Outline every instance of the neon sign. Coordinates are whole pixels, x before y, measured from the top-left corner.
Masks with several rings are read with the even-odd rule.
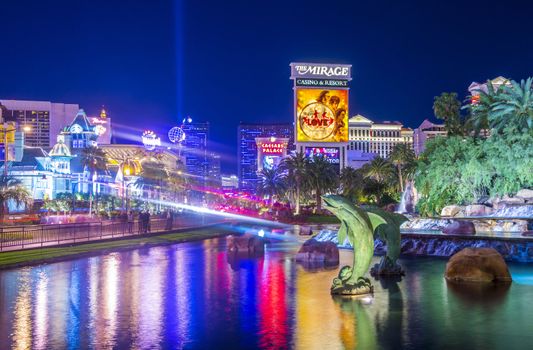
[[[142,137],[142,141],[144,145],[145,148],[150,151],[155,149],[157,146],[161,146],[161,142],[160,138],[152,131],[148,130],[143,132]]]
[[[261,146],[261,150],[263,154],[267,154],[282,155],[286,149],[286,145],[282,143],[262,143]]]

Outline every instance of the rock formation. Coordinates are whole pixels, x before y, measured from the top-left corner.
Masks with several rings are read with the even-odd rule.
[[[448,282],[482,282],[487,283],[491,282],[498,283],[511,283],[512,279],[507,266],[502,256],[494,248],[465,248],[452,256],[446,266],[445,277]]]
[[[337,246],[332,242],[320,242],[313,239],[310,239],[303,244],[300,248],[296,256],[296,261],[300,262],[309,263],[321,263],[327,266],[333,266],[339,264],[339,251]]]

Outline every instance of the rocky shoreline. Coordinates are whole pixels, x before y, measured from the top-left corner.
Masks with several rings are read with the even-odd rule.
[[[401,244],[401,254],[409,256],[426,256],[449,257],[461,250],[468,247],[487,248],[493,248],[501,254],[506,261],[524,262],[529,263],[533,262],[533,240],[529,238],[486,237],[466,236],[460,235],[454,236],[450,235],[421,233],[402,233]],[[336,230],[323,230],[313,238],[322,242],[327,241],[335,243],[339,248],[352,249],[352,246],[346,241],[339,244]],[[383,241],[375,239],[375,255],[384,255],[386,251],[386,247]]]

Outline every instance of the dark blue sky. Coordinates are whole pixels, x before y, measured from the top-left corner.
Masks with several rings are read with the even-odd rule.
[[[149,1],[92,0],[88,1],[3,1],[1,11],[0,98],[30,99],[77,103],[93,114],[103,103],[116,123],[141,129],[150,128],[162,132],[177,123],[178,116],[191,115],[194,119],[211,121],[212,139],[218,150],[224,153],[224,171],[236,172],[237,126],[239,122],[292,122],[292,92],[288,64],[292,61],[311,61],[349,63],[353,65],[350,115],[360,113],[374,120],[398,120],[411,127],[416,127],[424,118],[432,117],[432,97],[443,91],[457,91],[463,98],[471,81],[481,81],[500,75],[516,79],[533,75],[533,39],[530,21],[533,5],[531,1],[439,1],[276,1]]]

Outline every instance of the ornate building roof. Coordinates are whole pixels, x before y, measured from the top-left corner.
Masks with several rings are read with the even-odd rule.
[[[64,142],[64,138],[63,135],[58,135],[57,140],[57,142],[53,147],[49,153],[49,156],[54,157],[71,157],[71,153],[68,147]]]
[[[83,109],[80,109],[72,122],[69,127],[66,128],[66,131],[73,133],[92,132],[90,133],[94,132],[94,127],[89,121],[86,114]]]

